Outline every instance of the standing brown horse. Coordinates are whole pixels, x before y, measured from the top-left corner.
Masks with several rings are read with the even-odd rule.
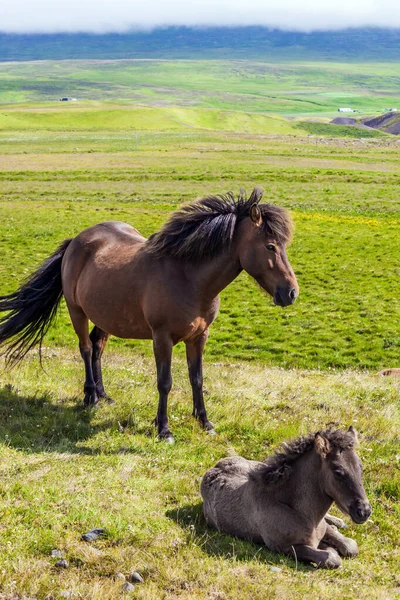
[[[214,430],[208,419],[203,398],[202,357],[210,326],[219,311],[219,293],[245,269],[273,298],[276,305],[285,306],[292,304],[298,295],[298,285],[286,254],[286,246],[291,237],[292,225],[286,210],[269,204],[259,204],[263,191],[256,187],[248,200],[242,192],[236,200],[233,195],[205,197],[178,210],[159,232],[146,239],[130,225],[119,222],[107,222],[88,228],[74,238],[65,240],[57,250],[26,282],[18,291],[0,298],[0,310],[9,312],[0,321],[0,344],[8,342],[6,354],[12,363],[22,359],[31,347],[41,343],[64,295],[85,365],[84,404],[90,406],[95,405],[101,397],[112,401],[105,392],[102,379],[101,357],[110,334],[123,338],[152,339],[157,368],[159,402],[156,420],[159,437],[173,441],[168,425],[167,401],[171,386],[171,358],[173,345],[185,341],[190,380],[193,393],[194,414],[206,430]],[[89,320],[95,325],[89,336]]]

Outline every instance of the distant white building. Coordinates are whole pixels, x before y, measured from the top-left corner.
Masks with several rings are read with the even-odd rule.
[[[339,107],[338,112],[355,112],[355,110],[349,107],[342,107],[344,108],[340,108]]]

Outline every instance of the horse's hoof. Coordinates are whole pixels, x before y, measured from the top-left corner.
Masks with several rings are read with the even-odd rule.
[[[217,434],[214,428],[210,428],[212,429],[207,429],[207,434],[211,436],[216,436]]]
[[[174,438],[172,434],[169,430],[165,430],[167,431],[161,431],[158,435],[158,440],[161,441],[165,442],[169,444],[174,444],[175,442]]]
[[[210,433],[213,431],[215,435],[215,432],[213,424],[209,421],[208,420],[204,422],[201,422],[201,425],[203,429],[212,435],[214,434]]]
[[[342,562],[340,557],[337,551],[333,548],[330,547],[325,549],[328,554],[328,556],[327,560],[319,565],[320,567],[328,569],[334,569],[339,568],[342,566]]]
[[[168,444],[173,445],[175,442],[174,438],[171,433],[170,435],[160,435],[159,434],[158,439],[160,442],[164,442]]]
[[[99,401],[98,395],[86,394],[83,401],[84,407],[90,409],[97,408]]]

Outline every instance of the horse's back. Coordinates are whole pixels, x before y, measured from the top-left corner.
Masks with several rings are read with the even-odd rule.
[[[228,513],[233,512],[239,505],[243,505],[243,497],[245,488],[249,485],[250,474],[256,463],[245,459],[239,456],[233,456],[221,460],[212,468],[207,471],[203,478],[201,485],[201,493],[203,500],[203,510],[207,523],[215,527],[220,530],[239,535],[235,530],[228,531],[228,524],[233,521]]]
[[[121,245],[133,246],[142,243],[146,240],[136,229],[127,223],[118,221],[107,221],[90,227],[84,230],[73,239],[72,243],[75,248],[82,247],[89,251],[99,247],[116,244]]]

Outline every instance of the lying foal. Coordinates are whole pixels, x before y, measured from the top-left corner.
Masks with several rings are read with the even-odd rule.
[[[357,433],[351,426],[348,431],[330,430],[302,437],[283,445],[282,450],[263,462],[251,461],[238,456],[223,459],[207,472],[202,480],[201,491],[204,503],[204,512],[207,522],[222,532],[255,542],[264,543],[270,550],[294,555],[300,560],[314,563],[323,568],[336,568],[341,566],[341,556],[349,557],[358,555],[358,548],[355,541],[342,535],[331,525],[332,519],[327,513],[334,501],[344,513],[349,514],[355,523],[364,523],[372,513],[363,487],[361,462],[354,449],[357,441]]]

